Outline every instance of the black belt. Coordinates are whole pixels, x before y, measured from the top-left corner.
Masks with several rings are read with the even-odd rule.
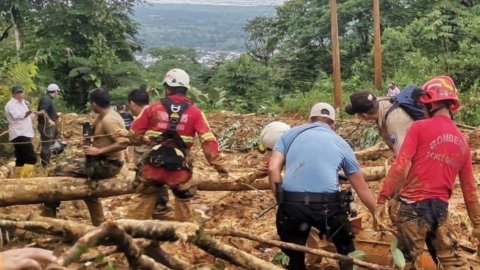
[[[295,192],[283,191],[283,199],[286,203],[287,201],[294,202],[303,202],[307,204],[311,202],[316,203],[333,203],[340,202],[340,194],[339,192],[333,193],[321,193],[299,192]]]

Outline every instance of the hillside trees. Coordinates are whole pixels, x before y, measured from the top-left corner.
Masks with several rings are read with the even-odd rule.
[[[36,79],[38,84],[44,86],[49,83],[56,82],[61,86],[63,97],[70,106],[77,109],[82,109],[86,106],[88,90],[101,86],[111,90],[121,85],[138,84],[143,81],[141,75],[141,67],[135,63],[133,52],[141,49],[141,44],[136,38],[138,27],[130,17],[134,6],[140,0],[74,0],[46,1],[2,1],[0,13],[2,22],[18,25],[21,42],[20,47],[15,37],[16,56],[22,61],[32,61],[32,59],[42,59],[38,63],[39,75]],[[3,41],[7,46],[0,48],[0,55],[6,58],[14,56],[11,47],[11,37]],[[8,13],[15,10],[17,20],[9,19]],[[12,30],[8,30],[0,23],[0,31],[6,31],[10,37]]]

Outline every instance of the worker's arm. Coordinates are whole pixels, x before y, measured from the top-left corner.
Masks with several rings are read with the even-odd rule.
[[[350,146],[345,142],[345,147],[346,149],[343,160],[340,167],[342,168],[349,180],[353,189],[354,189],[362,202],[371,212],[373,214],[375,210],[376,203],[375,202],[375,198],[372,192],[368,186],[361,172],[361,169],[354,153]]]
[[[418,144],[419,136],[419,128],[420,130],[419,122],[414,122],[409,129],[407,133],[404,141],[400,149],[399,153],[387,174],[386,178],[377,201],[378,204],[384,204],[388,200],[393,197],[395,193],[399,191],[403,185],[405,181],[411,166],[411,162],[413,157],[416,153]]]
[[[254,172],[249,174],[246,176],[240,178],[239,181],[246,183],[251,183],[255,181],[256,179],[260,179],[268,176],[268,171],[269,161],[271,154],[271,152],[261,163],[254,171]]]
[[[285,162],[285,157],[283,153],[279,151],[275,150],[274,150],[270,159],[268,169],[268,175],[269,179],[270,187],[273,193],[275,194],[276,190],[275,189],[275,183],[281,183],[282,181],[282,177],[281,173],[283,169]]]
[[[32,113],[32,111],[28,111],[25,113],[21,107],[19,107],[20,105],[17,106],[10,103],[5,108],[6,114],[9,114],[13,119],[18,120],[22,120],[24,119]]]
[[[285,137],[282,135],[276,144],[274,148],[268,164],[268,174],[270,186],[274,195],[276,191],[275,188],[275,183],[282,183],[282,177],[281,173],[285,165],[286,160],[286,156],[285,152],[286,150]]]
[[[105,154],[109,154],[125,150],[129,143],[128,139],[123,137],[114,136],[118,131],[124,129],[124,126],[119,122],[114,119],[108,119],[102,119],[102,124],[105,134],[106,135],[111,137],[116,142],[106,147],[102,148],[98,148],[90,146],[84,146],[84,153],[87,155],[96,156]]]
[[[128,132],[126,129],[118,132],[120,136],[128,138],[131,144],[138,146],[146,143],[145,136],[149,128],[150,119],[151,111],[151,107],[146,107],[142,112],[132,123]]]
[[[215,136],[212,132],[209,125],[207,120],[203,112],[199,110],[194,126],[195,130],[199,137],[204,154],[209,164],[213,166],[222,177],[228,177],[228,171],[226,168],[226,161],[221,155],[219,148],[219,144]]]
[[[53,107],[53,103],[51,98],[42,98],[39,103],[38,110],[36,114],[38,115],[42,115],[46,120],[45,122],[48,122],[51,123],[55,121],[52,121],[46,112],[52,105]]]
[[[467,212],[471,221],[475,228],[480,229],[480,205],[478,200],[477,191],[477,187],[474,176],[473,171],[471,154],[468,146],[467,157],[465,162],[459,172],[459,178],[464,200],[466,206]]]

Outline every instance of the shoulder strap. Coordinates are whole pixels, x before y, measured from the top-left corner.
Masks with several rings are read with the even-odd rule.
[[[171,139],[175,141],[178,145],[181,150],[186,150],[186,144],[178,133],[177,130],[177,126],[180,121],[183,114],[189,107],[191,105],[187,102],[183,102],[175,103],[171,99],[165,98],[161,100],[161,102],[166,110],[169,118],[169,125],[167,131],[163,133],[160,139],[160,142],[167,139]]]
[[[301,131],[292,138],[289,144],[286,149],[285,154],[285,159],[287,154],[287,153],[290,147],[294,141],[299,135],[308,130],[312,129],[316,127],[319,127],[315,125],[316,126],[309,127]]]
[[[391,112],[399,107],[399,103],[397,102],[395,102],[387,111],[385,114],[384,118],[383,119],[382,127],[383,129],[386,124],[386,122],[387,118]]]

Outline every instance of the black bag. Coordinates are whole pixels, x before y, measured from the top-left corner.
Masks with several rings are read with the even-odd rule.
[[[187,163],[186,158],[187,147],[184,141],[178,133],[177,130],[177,126],[181,119],[182,115],[188,108],[190,104],[186,102],[175,103],[171,100],[167,98],[161,100],[161,102],[167,111],[169,118],[169,126],[166,132],[163,133],[155,139],[155,144],[151,149],[146,161],[156,167],[162,167],[168,170],[192,170],[191,166]]]

